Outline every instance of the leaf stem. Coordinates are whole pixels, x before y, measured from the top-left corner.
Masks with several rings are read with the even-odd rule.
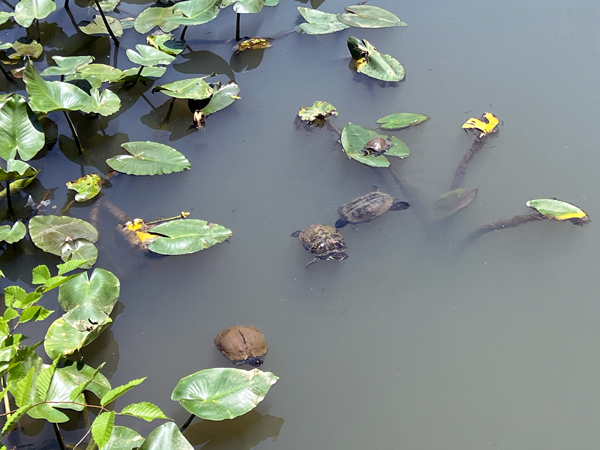
[[[164,122],[168,122],[170,118],[170,116],[172,112],[175,100],[175,98],[173,97],[169,105],[168,111],[165,117],[165,118]]]
[[[72,121],[68,113],[68,111],[63,111],[73,135],[79,154],[80,155],[82,155],[82,146],[78,134]]]
[[[180,40],[185,42],[185,34],[187,30],[188,26],[187,25],[185,26],[184,27],[180,36]]]
[[[189,426],[193,420],[196,416],[193,414],[191,414],[187,421],[184,423],[180,429],[180,432],[183,433]]]
[[[140,66],[140,68],[137,74],[136,80],[134,84],[135,84],[139,83],[143,69],[146,67],[144,66]]]
[[[113,41],[116,46],[119,46],[119,42],[115,35],[114,34],[100,5],[98,0],[94,0],[95,3],[100,13],[106,28],[110,35]]]
[[[64,444],[64,442],[57,423],[54,423],[53,426],[59,446],[61,450],[66,450],[66,448]]]
[[[529,222],[547,219],[546,217],[539,213],[534,213],[535,214],[517,215],[510,219],[500,220],[496,222],[484,225],[474,231],[466,238],[465,243],[466,244],[470,243],[482,235],[490,232],[508,228],[512,228]]]
[[[239,13],[237,13],[236,18],[236,42],[240,41],[240,20],[241,14]]]
[[[465,155],[461,161],[456,169],[454,178],[449,191],[455,190],[461,187],[464,181],[464,177],[466,172],[467,167],[470,161],[474,156],[483,146],[483,139],[476,138],[468,152]]]
[[[9,179],[6,183],[7,199],[7,203],[9,215],[14,215],[10,191],[10,181]]]
[[[42,44],[41,39],[41,33],[40,28],[39,21],[36,17],[34,20],[35,21],[37,36],[39,45],[40,44]]]

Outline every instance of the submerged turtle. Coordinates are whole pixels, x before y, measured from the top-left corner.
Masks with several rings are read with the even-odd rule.
[[[291,234],[292,237],[297,237],[302,244],[306,251],[315,256],[315,259],[308,263],[306,267],[319,260],[344,260],[349,256],[345,253],[346,247],[345,239],[342,234],[335,228],[327,225],[317,224],[313,224],[302,230],[298,230]]]
[[[377,190],[356,198],[348,203],[339,207],[338,212],[341,217],[335,224],[335,228],[340,228],[345,226],[349,223],[355,223],[368,222],[383,214],[389,210],[403,210],[409,207],[409,203],[401,201],[395,202],[393,197],[381,191]]]
[[[261,366],[264,362],[264,357],[269,349],[263,334],[260,330],[252,326],[242,326],[236,325],[220,332],[215,339],[216,346],[223,354],[227,358],[232,361],[234,365],[239,365],[248,364],[254,366]]]
[[[365,156],[380,156],[384,154],[388,150],[392,147],[393,144],[391,140],[379,137],[378,138],[374,138],[366,142],[362,151]]]

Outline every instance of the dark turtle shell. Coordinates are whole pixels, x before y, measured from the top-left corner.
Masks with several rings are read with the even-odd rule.
[[[219,333],[215,339],[216,346],[223,354],[227,358],[232,361],[234,365],[238,365],[247,364],[255,366],[261,366],[264,361],[264,357],[269,349],[263,334],[260,330],[252,326],[242,326],[236,325],[225,330]]]
[[[385,152],[391,148],[393,144],[391,140],[378,137],[380,138],[374,138],[370,140],[364,145],[363,152],[366,156],[372,155],[377,156],[383,155]]]
[[[331,226],[319,224],[313,224],[300,231],[293,232],[291,237],[297,237],[302,244],[306,251],[313,255],[316,259],[329,260],[342,260],[347,258],[345,240],[342,234],[335,228]]]
[[[391,209],[398,210],[407,209],[410,205],[406,202],[394,202],[394,198],[387,194],[378,190],[356,198],[350,202],[340,207],[338,211],[341,217],[335,225],[338,229],[350,223],[355,223],[368,222],[381,215]]]

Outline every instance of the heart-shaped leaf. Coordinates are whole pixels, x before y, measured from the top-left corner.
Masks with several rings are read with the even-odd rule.
[[[197,99],[195,100],[205,99],[209,97],[213,94],[213,90],[207,82],[202,78],[191,78],[187,79],[181,80],[159,86],[155,86],[152,90],[153,93],[159,91],[160,91],[169,96],[174,98],[187,99]]]
[[[103,20],[101,15],[95,15],[92,19],[92,21],[83,21],[78,24],[80,31],[88,35],[108,35],[110,34]],[[123,27],[120,21],[114,17],[106,16],[107,21],[113,33],[117,37],[121,37],[123,34]]]
[[[572,204],[556,199],[535,199],[527,202],[525,205],[537,211],[548,219],[562,221],[568,220],[578,225],[583,225],[590,222],[589,216],[580,208]]]
[[[169,34],[154,34],[147,36],[147,43],[153,47],[166,53],[174,56],[180,54],[186,47],[186,43],[183,41],[174,39],[172,34],[168,33]]]
[[[24,238],[26,234],[26,227],[22,222],[18,221],[11,226],[10,225],[0,226],[0,242],[3,241],[9,244],[12,244],[17,242]]]
[[[384,9],[375,6],[365,5],[354,5],[346,7],[348,13],[338,14],[337,19],[341,22],[352,27],[365,28],[378,28],[402,26],[407,26],[407,24],[403,22],[396,16],[392,13]]]
[[[169,19],[175,16],[182,16],[181,11],[174,11],[172,2],[165,5],[161,4],[152,5],[141,12],[135,19],[134,26],[135,30],[139,33],[144,34],[150,31],[157,26],[164,32],[167,33],[174,30],[181,25]]]
[[[155,240],[148,245],[148,249],[156,253],[167,255],[180,255],[193,253],[210,247],[224,241],[232,235],[232,231],[218,224],[209,223],[203,220],[188,219],[170,221],[152,228],[149,233],[165,236]]]
[[[168,449],[179,450],[194,450],[194,448],[182,434],[174,422],[168,422],[158,427],[149,434],[138,450],[164,450]]]
[[[395,130],[413,126],[420,124],[429,119],[429,117],[424,115],[413,113],[396,113],[381,118],[376,121],[379,123],[381,128],[385,130]]]
[[[321,101],[315,101],[312,106],[308,107],[302,107],[298,114],[301,120],[308,122],[311,126],[322,127],[329,116],[337,116],[338,114],[337,110],[334,106],[329,103]]]
[[[137,52],[130,49],[127,49],[126,53],[130,61],[141,66],[169,65],[177,58],[148,45],[138,44],[136,46]]]
[[[173,15],[168,20],[178,25],[184,25],[188,26],[204,24],[216,18],[220,10],[221,0],[187,0],[177,3],[173,8],[174,13],[179,11],[179,15]]]
[[[16,3],[14,17],[16,22],[20,25],[27,28],[31,25],[34,19],[42,19],[46,17],[56,9],[56,5],[54,1],[50,0],[22,0]]]
[[[179,152],[173,148],[163,144],[147,141],[138,141],[121,144],[129,153],[129,155],[119,155],[109,159],[106,162],[112,169],[132,175],[153,175],[166,174],[183,171],[191,168],[189,161]]]
[[[342,131],[341,142],[344,150],[349,157],[369,166],[376,167],[388,167],[390,164],[386,156],[395,156],[401,158],[409,156],[409,150],[406,144],[402,141],[394,137],[389,139],[392,143],[392,147],[385,152],[385,156],[381,155],[379,156],[372,155],[366,156],[363,151],[366,143],[372,139],[377,138],[382,138],[386,140],[387,136],[380,135],[374,131],[356,124],[347,124]]]
[[[405,76],[405,72],[403,66],[394,58],[389,55],[378,52],[375,47],[365,40],[361,40],[355,37],[348,37],[348,47],[354,60],[354,66],[357,71],[375,79],[394,82],[401,81]]]
[[[237,0],[233,6],[234,11],[239,14],[254,13],[259,13],[262,9],[265,4],[265,0]]]
[[[109,318],[104,322],[97,325],[90,325],[90,331],[78,331],[65,322],[63,318],[59,318],[50,326],[46,334],[44,344],[44,348],[47,354],[50,358],[55,359],[68,356],[77,350],[87,345],[97,338],[113,321]]]
[[[336,14],[326,13],[315,9],[304,7],[298,7],[297,9],[307,22],[299,25],[294,29],[298,32],[312,35],[333,33],[344,29],[349,28],[349,26],[339,21]]]
[[[222,87],[220,83],[216,83],[213,88],[213,94],[208,105],[201,110],[206,115],[212,114],[230,105],[237,99],[239,99],[238,95],[240,91],[239,87],[234,81],[230,81],[223,85]]]
[[[41,125],[37,117],[33,112],[27,103],[26,99],[18,94],[12,94],[0,108],[0,157],[6,160],[13,159],[18,156],[23,160],[27,161],[34,157],[43,148],[45,141],[45,136]]]
[[[94,59],[92,56],[72,56],[68,57],[58,56],[52,56],[52,59],[56,62],[57,66],[52,66],[45,69],[40,75],[43,76],[61,76],[74,74],[79,69],[92,63]]]

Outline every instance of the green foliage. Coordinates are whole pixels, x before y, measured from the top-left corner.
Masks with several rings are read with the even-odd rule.
[[[133,416],[144,420],[150,422],[156,419],[163,419],[170,420],[157,406],[151,403],[147,402],[141,402],[143,403],[132,404],[122,409],[121,414]]]
[[[193,253],[210,247],[224,241],[232,235],[232,231],[220,225],[206,222],[207,221],[192,219],[182,219],[167,222],[155,227],[150,230],[152,234],[156,234],[164,236],[153,241],[148,245],[148,249],[153,252],[166,255],[180,255]]]
[[[163,144],[147,141],[138,141],[121,144],[129,153],[129,155],[119,155],[109,159],[106,162],[112,169],[132,175],[153,175],[166,174],[183,171],[191,168],[189,161],[179,152],[173,148]]]
[[[147,36],[147,43],[153,47],[158,49],[170,55],[175,56],[179,54],[185,49],[186,45],[184,41],[174,39],[172,34],[168,33],[169,34],[154,34]]]
[[[424,122],[430,118],[424,115],[413,113],[396,113],[381,118],[377,120],[377,123],[380,124],[380,128],[386,130],[396,130],[417,125]]]
[[[60,56],[51,56],[57,65],[49,67],[40,73],[41,76],[65,76],[74,74],[77,70],[90,64],[95,59],[91,56],[70,56],[66,57]]]
[[[304,7],[298,7],[297,9],[306,21],[306,23],[299,24],[295,29],[297,32],[312,35],[333,33],[350,27],[349,26],[339,21],[336,14],[326,13],[315,9]]]
[[[260,12],[265,4],[265,0],[237,0],[233,5],[234,11],[239,14],[256,13]]]
[[[396,16],[387,10],[374,6],[366,5],[353,5],[346,7],[347,13],[337,15],[337,19],[341,22],[352,27],[365,28],[380,28],[402,26],[408,26]]]
[[[46,17],[56,9],[56,4],[51,0],[20,0],[15,7],[14,17],[16,22],[23,27],[29,27],[32,23],[34,19],[42,19]]]
[[[97,174],[89,174],[91,175],[86,175],[76,180],[72,181],[66,183],[67,188],[74,190],[78,193],[75,196],[75,201],[82,202],[92,199],[100,193],[102,180]]]
[[[298,114],[301,120],[308,122],[311,126],[322,127],[329,116],[337,116],[338,112],[336,108],[329,103],[321,101],[316,101],[309,107],[302,107]]]
[[[531,200],[526,203],[527,206],[535,210],[549,219],[561,221],[569,220],[576,224],[580,225],[589,222],[590,220],[587,214],[580,208],[572,204],[556,199],[538,199],[534,200]]]
[[[91,429],[92,431],[92,435],[95,441],[100,449],[104,448],[108,443],[112,435],[113,429],[114,428],[115,412],[111,411],[109,412],[104,412],[99,415],[94,422]]]
[[[201,110],[206,115],[212,114],[232,104],[238,97],[240,90],[239,86],[235,82],[231,81],[221,86],[220,82],[215,84],[212,89],[212,96],[208,105]]]
[[[141,66],[169,65],[177,58],[148,45],[138,44],[136,46],[137,52],[131,49],[127,49],[126,54],[130,61]]]
[[[135,30],[139,33],[144,34],[150,31],[154,28],[158,26],[165,34],[178,28],[180,25],[174,21],[171,20],[172,17],[182,16],[181,12],[173,10],[173,3],[168,4],[158,4],[150,6],[141,12],[136,18],[134,24]]]
[[[359,72],[378,80],[394,82],[401,81],[405,76],[405,72],[403,66],[394,58],[389,55],[378,52],[377,49],[366,40],[361,40],[355,37],[348,37],[348,47],[354,60],[355,69]]]
[[[132,450],[140,447],[144,440],[145,439],[132,429],[121,426],[114,426],[112,434],[110,439],[106,446],[107,449],[114,450]]]
[[[84,21],[78,24],[80,30],[84,33],[88,35],[97,36],[108,35],[110,34],[100,14],[92,17],[92,21]],[[121,37],[123,34],[123,27],[120,21],[116,18],[107,16],[106,18],[109,26],[111,30],[116,37]]]
[[[115,388],[108,392],[102,397],[100,402],[102,406],[106,406],[131,389],[136,386],[142,383],[146,378],[139,379],[133,380],[126,384],[122,386]]]
[[[14,60],[22,59],[24,57],[29,57],[35,59],[39,57],[43,52],[43,46],[36,41],[25,37],[19,39],[12,44],[12,48],[13,52],[9,54],[9,59]]]
[[[221,0],[186,0],[177,3],[173,8],[174,13],[180,12],[180,15],[172,15],[168,20],[178,25],[184,25],[188,26],[204,24],[216,18],[219,13],[221,4]]]
[[[21,222],[17,221],[12,226],[12,227],[8,225],[0,226],[0,242],[2,241],[12,244],[19,241],[25,237],[26,233],[26,229],[25,225]]]
[[[394,137],[390,139],[393,145],[390,149],[386,151],[385,155],[376,156],[372,155],[366,156],[363,152],[365,144],[370,140],[376,138],[387,138],[387,136],[380,135],[374,131],[356,124],[349,124],[344,127],[341,136],[341,142],[344,150],[349,157],[366,165],[374,167],[388,167],[390,164],[386,156],[395,156],[401,158],[409,156],[409,150],[404,142]]]
[[[199,100],[209,98],[214,92],[208,83],[204,80],[204,78],[191,78],[177,81],[163,85],[155,86],[152,91],[153,93],[159,91],[173,98],[188,99],[194,99]]]

